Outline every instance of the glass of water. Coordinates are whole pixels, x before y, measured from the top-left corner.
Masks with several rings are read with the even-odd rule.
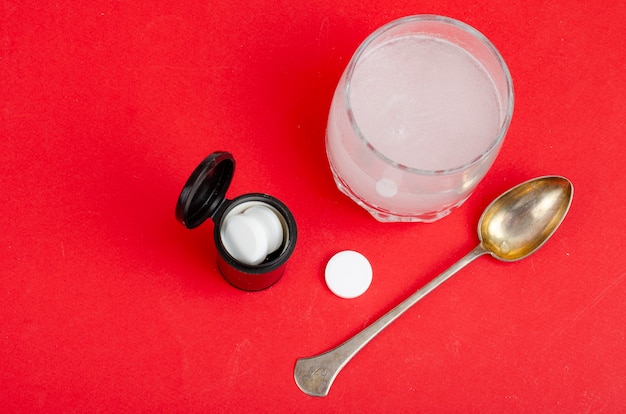
[[[492,165],[502,144],[513,113],[513,86],[509,71],[499,52],[485,36],[465,23],[446,17],[431,15],[415,15],[392,21],[371,34],[358,48],[338,83],[330,109],[326,135],[326,151],[335,182],[340,190],[382,222],[406,221],[431,222],[442,218],[465,201]]]

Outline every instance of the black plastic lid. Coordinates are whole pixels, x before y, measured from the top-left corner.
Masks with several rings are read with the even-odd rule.
[[[183,225],[189,229],[197,227],[209,218],[213,217],[223,202],[234,173],[235,161],[231,153],[227,152],[214,152],[204,159],[200,165],[194,170],[180,194],[176,208],[176,217]]]

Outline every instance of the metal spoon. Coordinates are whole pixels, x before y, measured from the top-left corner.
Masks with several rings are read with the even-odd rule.
[[[458,271],[478,257],[487,253],[500,261],[510,262],[522,259],[534,252],[547,241],[561,223],[570,207],[573,195],[573,185],[568,179],[558,176],[546,176],[527,181],[512,188],[497,198],[485,209],[478,224],[479,245],[460,260],[372,324],[339,346],[316,356],[298,359],[295,366],[294,377],[298,386],[303,392],[312,396],[322,397],[327,395],[334,380],[344,366],[368,343],[379,333],[412,306]]]

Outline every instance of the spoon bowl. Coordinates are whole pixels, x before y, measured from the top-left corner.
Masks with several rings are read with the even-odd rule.
[[[491,203],[485,210],[478,224],[478,234],[482,245],[493,257],[507,262],[520,260],[530,255],[542,246],[556,230],[566,216],[573,197],[573,187],[570,181],[560,176],[546,176],[527,181],[507,191]]]
[[[546,176],[530,180],[516,186],[501,195],[486,208],[478,223],[478,235],[481,243],[456,263],[366,328],[339,346],[316,356],[298,359],[294,371],[294,378],[299,388],[308,395],[322,397],[327,395],[333,382],[343,367],[369,342],[403,313],[465,266],[481,255],[489,254],[495,258],[507,262],[519,260],[533,253],[544,244],[557,229],[567,214],[573,198],[573,187],[570,181],[561,176]]]

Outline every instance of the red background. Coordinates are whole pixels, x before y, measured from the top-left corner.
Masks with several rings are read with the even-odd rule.
[[[515,1],[291,1],[13,1],[0,1],[0,405],[4,412],[617,412],[626,406],[624,210],[624,128],[626,117],[624,2]],[[358,44],[374,29],[395,18],[422,12],[446,15],[469,23],[490,38],[507,61],[514,80],[516,99],[513,121],[499,159],[469,201],[450,216],[433,224],[380,224],[336,190],[325,159],[324,134],[328,108],[336,82]],[[477,243],[476,223],[484,207],[501,192],[526,179],[548,174],[566,175],[575,185],[574,203],[560,230],[540,251],[522,262],[505,264],[488,257],[480,258],[423,300],[366,347],[340,374],[327,398],[313,398],[302,393],[292,380],[295,359],[327,350],[351,336],[461,257]],[[284,278],[268,290],[249,294],[227,285],[216,269],[211,222],[191,232],[174,220],[177,195],[194,167],[213,150],[231,150],[238,163],[228,197],[262,191],[283,200],[295,214],[301,236]],[[332,254],[345,248],[361,251],[374,267],[374,282],[365,295],[349,301],[334,296],[323,283],[323,267]]]

